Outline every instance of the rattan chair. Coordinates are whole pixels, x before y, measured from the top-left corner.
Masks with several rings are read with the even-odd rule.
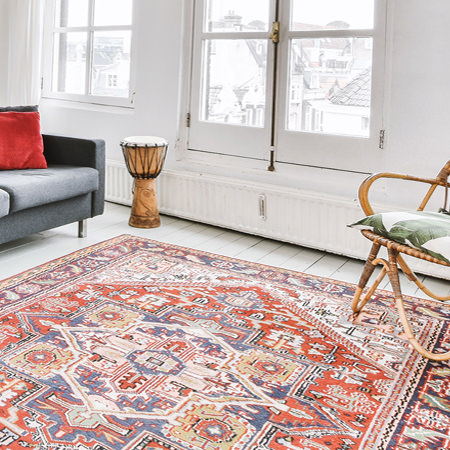
[[[402,254],[441,265],[450,266],[448,263],[407,245],[401,244],[366,229],[360,232],[373,243],[371,250],[367,260],[352,302],[352,308],[355,318],[370,299],[385,276],[388,275],[394,294],[399,316],[407,338],[412,346],[423,356],[432,360],[441,361],[450,359],[450,351],[443,353],[433,353],[424,348],[415,337],[406,314],[399,278],[399,269],[425,293],[432,298],[439,301],[445,301],[450,300],[450,296],[440,296],[433,293],[420,281],[407,264]],[[374,211],[369,201],[369,191],[374,182],[383,178],[398,179],[429,184],[430,187],[416,211],[423,211],[438,186],[445,187],[444,209],[446,208],[447,200],[447,187],[450,170],[450,160],[434,179],[430,179],[393,173],[381,173],[370,176],[362,183],[359,189],[359,198],[362,209],[367,216],[373,215]],[[367,291],[364,290],[378,264],[382,266],[381,271]],[[389,258],[385,259],[377,256],[381,247],[385,247]]]

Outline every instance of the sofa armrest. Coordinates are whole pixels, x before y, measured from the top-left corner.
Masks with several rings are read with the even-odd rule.
[[[47,163],[51,164],[74,165],[72,166],[91,167],[97,169],[99,173],[99,191],[93,192],[92,201],[92,216],[102,214],[104,209],[105,185],[105,144],[104,140],[98,139],[85,139],[70,137],[51,135],[43,135],[44,149],[44,153]]]

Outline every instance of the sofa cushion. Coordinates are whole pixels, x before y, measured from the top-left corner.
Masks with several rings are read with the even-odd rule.
[[[0,169],[4,170],[19,169],[26,169],[47,168],[47,163],[43,153],[43,140],[40,130],[40,117],[38,112],[0,112]]]
[[[0,218],[9,214],[10,204],[10,198],[9,194],[5,191],[0,189]]]
[[[47,169],[8,170],[0,171],[0,188],[10,194],[10,212],[14,212],[41,205],[78,196],[90,192],[97,191],[99,184],[99,174],[97,170],[89,167],[80,167],[57,165],[50,165]]]

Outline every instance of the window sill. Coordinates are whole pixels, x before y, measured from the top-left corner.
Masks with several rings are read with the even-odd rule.
[[[72,109],[88,111],[100,112],[105,113],[127,115],[135,115],[135,110],[134,106],[125,106],[109,105],[76,101],[72,100],[51,98],[52,97],[41,97],[40,105],[57,107],[60,108]]]

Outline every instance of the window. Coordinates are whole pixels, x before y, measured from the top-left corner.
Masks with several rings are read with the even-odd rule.
[[[382,125],[384,53],[385,0],[197,0],[195,13],[191,105],[191,123],[187,148],[193,151],[211,152],[254,159],[268,160],[270,156],[280,163],[301,164],[352,170],[372,170],[379,154],[378,138]],[[278,24],[278,39],[273,35]]]
[[[242,153],[241,146],[246,148],[246,156],[260,159],[264,157],[264,150],[269,137],[267,125],[270,121],[270,112],[269,91],[272,87],[272,76],[268,70],[269,62],[273,56],[273,47],[269,46],[268,37],[273,4],[270,0],[233,0],[225,1],[201,0],[196,10],[196,31],[193,67],[193,100],[191,112],[191,128],[189,147],[198,151],[215,152],[238,156]],[[229,127],[238,130],[239,145],[233,145]]]
[[[132,20],[133,0],[54,0],[52,11],[52,20],[53,26],[52,39],[51,72],[44,78],[51,80],[47,86],[45,94],[52,97],[97,103],[124,105],[130,105],[131,87]]]

